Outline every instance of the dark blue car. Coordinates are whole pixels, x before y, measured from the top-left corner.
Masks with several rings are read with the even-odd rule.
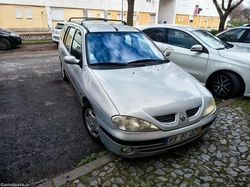
[[[17,34],[10,31],[4,30],[0,28],[0,50],[7,50],[21,44],[22,42],[22,41],[21,37]]]

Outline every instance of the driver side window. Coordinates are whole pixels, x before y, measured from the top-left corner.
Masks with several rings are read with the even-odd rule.
[[[224,41],[227,42],[238,42],[243,34],[245,30],[243,29],[235,29],[231,30],[220,35],[219,38]]]
[[[190,48],[194,45],[201,44],[191,36],[188,34],[182,31],[173,29],[169,29],[168,32],[168,41],[167,43],[171,45],[188,49],[192,49]]]

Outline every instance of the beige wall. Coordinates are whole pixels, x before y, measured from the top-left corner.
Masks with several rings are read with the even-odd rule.
[[[142,24],[149,24],[150,22],[150,15],[151,14],[147,13],[140,12],[138,16],[138,19],[139,25]]]
[[[38,28],[47,29],[48,27],[46,13],[45,7],[28,6],[12,5],[0,5],[0,27],[7,28]],[[15,9],[16,8],[20,8],[22,13],[22,18],[16,18]],[[31,10],[32,18],[30,19],[26,18],[26,15],[25,8],[30,8]]]

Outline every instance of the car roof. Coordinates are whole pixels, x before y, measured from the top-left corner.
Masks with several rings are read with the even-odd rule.
[[[160,28],[158,27],[165,28],[171,28],[175,29],[174,28],[187,31],[202,30],[201,28],[190,26],[186,25],[172,24],[148,24],[146,25],[142,25],[134,26],[137,28],[141,30],[147,29],[150,28]]]
[[[120,20],[113,20],[109,21],[108,19],[96,18],[92,18],[89,20],[81,20],[71,21],[71,19],[65,24],[78,26],[85,28],[87,31],[92,33],[93,32],[140,32],[139,30],[133,27],[126,25],[126,22],[124,22]],[[122,23],[117,23],[117,22],[121,22]]]

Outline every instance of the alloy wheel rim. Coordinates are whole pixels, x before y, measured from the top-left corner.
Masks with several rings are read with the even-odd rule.
[[[221,96],[225,96],[229,94],[231,90],[232,86],[230,81],[227,76],[221,75],[217,76],[216,76],[213,82],[213,89],[215,92],[216,93]]]
[[[0,41],[0,49],[5,49],[6,48],[6,44],[4,42]]]
[[[99,136],[98,129],[96,121],[96,116],[94,110],[93,110],[89,108],[87,109],[86,109],[84,114],[85,122],[89,132],[90,132],[93,137],[98,138]]]

